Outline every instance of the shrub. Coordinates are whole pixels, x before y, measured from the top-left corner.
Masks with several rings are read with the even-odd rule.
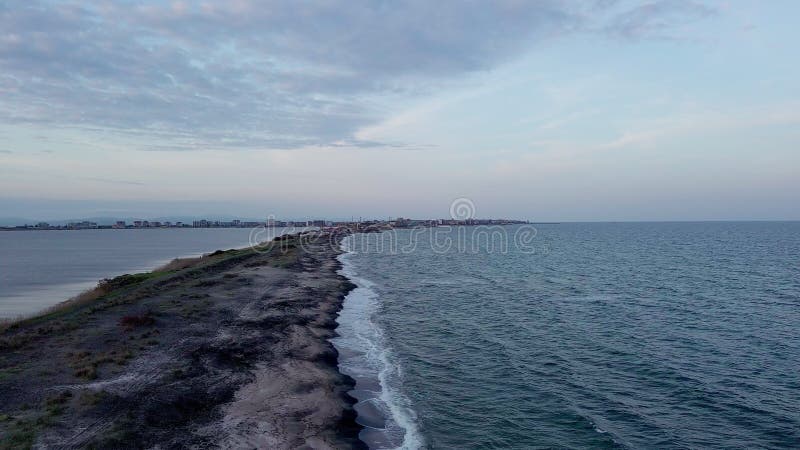
[[[129,329],[145,326],[149,326],[155,324],[155,319],[151,316],[149,312],[137,315],[127,315],[122,317],[119,321],[119,325]]]

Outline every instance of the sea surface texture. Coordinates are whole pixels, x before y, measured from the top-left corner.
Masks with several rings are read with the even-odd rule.
[[[100,279],[128,273],[148,271],[177,257],[196,256],[217,250],[247,246],[250,241],[267,239],[275,233],[275,229],[214,228],[199,229],[87,230],[6,231],[0,233],[0,318],[8,318],[31,314],[65,300],[95,285]]]
[[[522,248],[513,241],[518,227],[476,236],[472,227],[350,236],[345,244],[352,253],[343,256],[344,271],[359,286],[348,299],[340,319],[342,366],[357,378],[363,417],[373,425],[362,434],[373,447],[474,448],[800,448],[800,222],[772,223],[645,223],[536,225],[536,234]]]

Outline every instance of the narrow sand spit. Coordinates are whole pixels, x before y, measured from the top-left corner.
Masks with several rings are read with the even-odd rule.
[[[337,352],[328,340],[335,335],[336,317],[351,284],[337,273],[340,236],[325,235],[294,236],[260,248],[216,252],[185,267],[180,263],[161,271],[109,280],[99,299],[77,303],[0,330],[0,447],[77,448],[153,448],[212,447],[237,448],[361,448],[352,400],[347,394],[354,382],[337,371]]]

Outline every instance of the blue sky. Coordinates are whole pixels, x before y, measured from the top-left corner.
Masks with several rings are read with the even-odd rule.
[[[9,1],[0,6],[0,215],[41,219],[84,216],[150,216],[218,213],[256,217],[446,216],[453,198],[468,197],[475,203],[478,215],[547,220],[671,220],[800,219],[800,63],[796,57],[798,2],[667,0],[639,1],[357,2],[232,1],[228,2],[96,2],[90,8],[78,2]]]

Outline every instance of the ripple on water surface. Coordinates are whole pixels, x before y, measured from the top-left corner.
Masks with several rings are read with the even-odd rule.
[[[381,235],[374,235],[347,259],[350,269],[368,289],[369,307],[342,318],[353,323],[365,320],[381,339],[349,342],[356,348],[366,349],[364,358],[375,364],[368,378],[380,380],[381,391],[373,384],[388,422],[398,423],[386,401],[387,385],[410,421],[430,448],[490,447],[503,448],[549,447],[718,448],[795,448],[800,446],[800,384],[795,363],[800,359],[800,259],[800,222],[780,223],[701,223],[569,224],[539,226],[536,243],[549,251],[536,253],[434,252],[422,238],[412,253],[390,254],[375,244]],[[420,234],[398,231],[400,243]],[[381,345],[363,347],[367,341]]]

